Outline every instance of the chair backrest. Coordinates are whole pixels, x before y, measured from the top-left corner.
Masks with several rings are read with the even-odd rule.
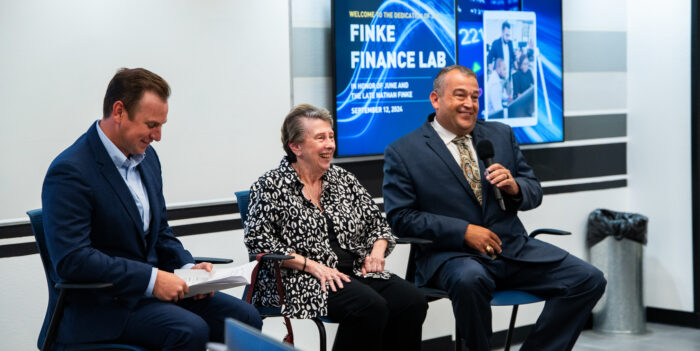
[[[247,218],[248,207],[250,198],[250,191],[247,190],[243,191],[234,192],[237,199],[239,212],[240,213],[241,221],[244,228],[245,226],[245,222]]]
[[[36,245],[42,261],[47,282],[49,299],[46,313],[38,341],[38,346],[40,349],[44,339],[58,298],[58,292],[55,287],[57,275],[56,274],[47,249],[46,239],[44,231],[43,222],[42,209],[36,209],[26,212],[30,219],[31,227],[34,234]]]
[[[250,190],[246,190],[242,191],[238,191],[234,193],[237,199],[238,207],[242,225],[245,229],[245,224],[247,217],[248,208],[250,195]],[[246,285],[243,292],[242,298],[245,302],[248,292],[250,286]]]
[[[43,223],[43,214],[42,209],[37,209],[26,212],[30,219],[31,226],[44,269],[49,293],[49,300],[44,320],[37,343],[37,347],[41,350],[47,335],[50,326],[52,317],[59,299],[59,290],[55,286],[58,281],[58,276],[51,261],[47,248],[46,238]],[[144,351],[145,349],[137,346],[116,344],[82,344],[80,350],[127,350]],[[53,345],[54,334],[47,343],[46,348],[51,349]],[[61,310],[56,314],[61,316]],[[56,322],[60,321],[60,317]]]
[[[259,331],[234,319],[228,318],[230,319],[226,319],[226,325],[225,340],[228,351],[255,351],[259,350],[272,351],[285,351],[294,350],[294,348],[288,345],[278,341],[268,336],[264,335]]]
[[[32,230],[33,231],[37,247],[39,253],[41,258],[46,276],[47,280],[53,280],[54,276],[52,275],[53,271],[53,266],[49,257],[46,245],[46,240],[44,232],[43,224],[42,209],[27,211],[29,217]],[[49,281],[50,284],[55,282]]]

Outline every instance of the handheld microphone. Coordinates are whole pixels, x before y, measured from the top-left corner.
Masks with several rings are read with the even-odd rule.
[[[478,142],[476,149],[478,157],[484,162],[486,168],[490,167],[494,163],[493,159],[495,152],[492,143],[488,140],[482,140]],[[504,202],[501,191],[494,184],[493,188],[495,196],[498,202],[500,208],[504,211],[506,211],[505,203]]]

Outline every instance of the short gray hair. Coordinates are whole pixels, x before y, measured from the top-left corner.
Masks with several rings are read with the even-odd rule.
[[[435,79],[433,83],[433,88],[436,93],[440,96],[442,96],[444,85],[445,75],[451,71],[457,70],[467,77],[472,77],[476,79],[477,77],[475,72],[468,68],[464,66],[460,65],[451,65],[444,68],[440,70]]]
[[[318,108],[309,104],[301,104],[292,108],[285,118],[281,130],[281,140],[289,162],[292,163],[297,161],[296,156],[289,147],[288,143],[301,143],[303,140],[306,132],[301,121],[301,118],[319,119],[328,122],[333,128],[333,119],[328,110],[322,108]]]

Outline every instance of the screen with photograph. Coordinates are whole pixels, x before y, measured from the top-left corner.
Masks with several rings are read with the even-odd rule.
[[[546,0],[457,0],[457,41],[458,63],[472,69],[477,75],[477,79],[482,91],[480,99],[480,118],[490,121],[498,121],[512,126],[519,144],[541,143],[563,141],[563,100],[561,2]]]
[[[332,2],[334,54],[334,85],[337,148],[336,155],[341,157],[382,154],[391,142],[419,127],[434,110],[429,100],[433,79],[442,67],[458,63],[475,71],[481,89],[479,118],[505,123],[513,127],[517,141],[522,144],[563,141],[563,103],[561,1],[547,0],[337,0]]]
[[[536,40],[536,21],[534,12],[492,11],[484,11],[483,18],[484,55],[483,60],[487,73],[486,82],[483,88],[485,105],[483,115],[484,119],[502,122],[514,127],[537,125],[537,108],[534,97],[537,91],[535,78],[536,74],[535,56]]]
[[[414,1],[410,0],[333,0],[335,59],[335,97],[337,156],[348,156],[382,154],[387,146],[396,139],[418,128],[433,110],[429,100],[433,79],[442,67],[455,64],[455,9],[453,0]]]

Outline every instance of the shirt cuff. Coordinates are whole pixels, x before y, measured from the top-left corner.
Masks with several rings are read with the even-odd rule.
[[[154,267],[153,266],[152,271],[152,272],[148,286],[145,292],[145,296],[148,297],[152,297],[153,295],[153,291],[158,271],[158,268]]]
[[[183,269],[191,269],[195,264],[192,263],[188,263],[184,265],[180,268]]]

